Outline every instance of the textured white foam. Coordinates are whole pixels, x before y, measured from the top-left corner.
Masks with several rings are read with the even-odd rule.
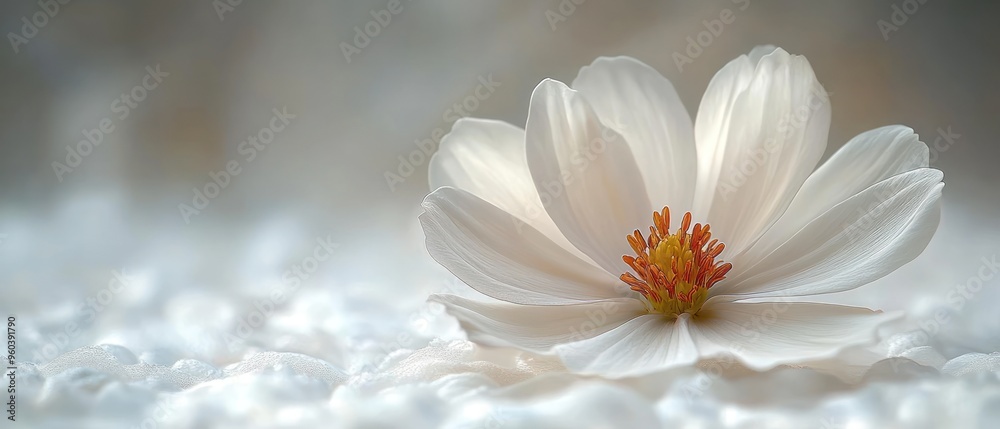
[[[297,353],[266,352],[254,354],[221,370],[203,361],[180,359],[170,367],[136,361],[132,352],[120,346],[90,346],[71,351],[44,365],[22,364],[19,370],[23,396],[30,394],[36,403],[21,408],[22,417],[40,427],[59,427],[75,418],[100,415],[104,423],[89,420],[74,427],[140,426],[144,422],[163,428],[206,427],[446,427],[462,428],[611,427],[850,427],[864,424],[877,428],[906,421],[906,427],[974,427],[997,417],[996,405],[1000,403],[1000,354],[967,353],[941,364],[942,372],[905,358],[884,359],[872,365],[863,379],[851,384],[820,369],[780,367],[763,373],[736,366],[720,372],[704,361],[697,367],[678,368],[645,377],[616,380],[568,374],[552,359],[509,350],[483,349],[465,341],[434,341],[423,349],[399,352],[374,372],[349,375],[328,362]],[[961,398],[963,406],[931,413],[935,404],[949,403]],[[908,354],[930,354],[919,359],[937,359],[930,349],[909,349]]]
[[[920,300],[907,325],[895,330],[878,347],[846,350],[834,358],[761,372],[711,361],[640,377],[616,380],[568,374],[556,359],[507,349],[484,348],[465,341],[454,320],[422,302],[430,292],[469,293],[441,269],[407,285],[345,284],[319,275],[273,310],[273,314],[233,344],[229,340],[279,275],[246,259],[229,266],[201,260],[221,250],[211,246],[200,252],[171,252],[164,246],[149,250],[150,267],[143,283],[124,293],[64,343],[58,336],[69,322],[80,322],[76,304],[94,293],[73,283],[77,277],[40,279],[47,301],[40,302],[31,294],[15,291],[19,313],[18,424],[29,428],[264,428],[283,427],[406,428],[579,428],[596,427],[747,428],[768,427],[841,429],[896,427],[915,428],[994,428],[1000,420],[1000,360],[995,312],[973,309],[988,308],[988,289],[981,292],[986,304],[977,303],[940,326],[928,324],[938,312],[945,289]],[[188,273],[231,272],[239,273],[241,281],[207,286],[201,276],[186,277]],[[43,254],[42,240],[24,240],[18,253]],[[121,258],[110,258],[108,270],[96,274],[95,287],[102,288]],[[100,240],[115,242],[119,237],[101,230]],[[300,256],[282,254],[268,257],[295,262]],[[54,277],[53,271],[35,267],[29,271]],[[274,243],[265,242],[247,248],[274,249]],[[7,249],[9,260],[28,262]],[[881,308],[876,300],[860,304]],[[170,243],[161,236],[150,243]],[[54,229],[62,235],[73,228]]]

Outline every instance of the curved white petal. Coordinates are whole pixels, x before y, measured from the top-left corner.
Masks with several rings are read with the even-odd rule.
[[[700,217],[710,209],[714,198],[714,191],[720,175],[728,143],[727,131],[733,116],[734,105],[738,96],[743,93],[753,77],[757,61],[751,61],[746,55],[741,55],[727,64],[713,76],[701,100],[695,120],[695,132],[698,173],[694,203],[696,215]]]
[[[751,52],[747,55],[751,63],[756,65],[765,56],[770,54],[779,48],[773,45],[759,45],[752,48]]]
[[[913,259],[923,251],[936,230],[940,218],[941,172],[933,169],[922,168],[893,176],[870,187],[835,206],[812,221],[756,264],[751,266],[734,265],[729,277],[712,288],[713,295],[736,295],[746,298],[772,296],[799,296],[837,292],[855,288],[880,278]]]
[[[546,79],[539,84],[532,94],[526,128],[527,158],[532,177],[547,212],[568,240],[602,267],[612,273],[624,272],[626,266],[621,260],[622,255],[632,253],[625,237],[636,229],[648,225],[652,211],[643,180],[631,151],[623,137],[613,130],[601,124],[593,110],[580,94],[557,81]]]
[[[522,304],[561,304],[584,300],[595,300],[622,296],[623,283],[614,276],[597,267],[574,256],[529,225],[522,224],[519,219],[466,191],[444,186],[427,196],[423,204],[425,211],[419,218],[425,232],[427,249],[433,258],[474,289],[496,299]]]
[[[554,224],[542,205],[528,169],[525,151],[525,132],[520,128],[502,121],[473,118],[461,118],[454,123],[452,130],[441,139],[440,147],[430,160],[428,173],[430,189],[434,190],[440,187],[447,186],[465,190],[517,217],[521,222],[532,226],[574,254],[583,255],[565,237]]]
[[[431,295],[429,301],[444,304],[449,314],[456,317],[471,341],[490,346],[513,346],[532,351],[544,352],[557,345],[583,340],[606,332],[645,312],[645,305],[637,299],[626,298],[568,305],[541,306],[504,303],[489,303],[471,300],[453,295]]]
[[[557,346],[555,350],[567,368],[575,372],[587,374],[598,374],[619,377],[641,375],[672,366],[690,363],[697,360],[698,354],[688,330],[688,318],[684,316],[674,319],[657,314],[650,314],[635,318],[610,331],[586,340]]]
[[[752,265],[786,241],[803,227],[834,206],[869,187],[892,176],[928,166],[928,148],[909,127],[894,125],[875,129],[862,133],[850,140],[808,178],[783,215],[749,250],[733,258],[732,263],[742,265]]]
[[[818,82],[808,62],[804,57],[790,55],[780,48],[762,56],[755,65],[748,56],[741,56],[727,65],[713,78],[700,105],[695,127],[699,169],[697,191],[695,201],[696,217],[710,223],[715,234],[727,244],[727,254],[736,254],[747,248],[782,214],[799,188],[813,170],[825,150],[830,121],[830,107],[826,92]]]
[[[749,366],[758,369],[767,369],[777,365],[833,356],[843,348],[875,340],[876,327],[899,316],[862,308],[828,304],[797,302],[740,303],[714,300],[706,304],[689,325],[690,332],[699,350],[703,350],[703,355],[719,353],[733,353]]]
[[[585,96],[603,124],[616,130],[628,142],[643,176],[653,207],[668,205],[676,212],[683,213],[690,210],[697,168],[692,121],[672,84],[653,68],[631,57],[601,57],[581,70],[571,86]]]

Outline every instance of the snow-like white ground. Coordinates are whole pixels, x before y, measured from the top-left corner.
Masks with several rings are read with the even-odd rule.
[[[465,341],[454,320],[423,301],[430,291],[473,295],[421,252],[421,233],[415,223],[396,250],[385,249],[388,260],[410,253],[422,276],[407,282],[338,281],[339,262],[370,244],[326,243],[326,236],[308,237],[286,223],[271,223],[233,247],[220,246],[199,232],[200,247],[170,243],[183,238],[152,234],[133,250],[129,224],[111,199],[66,207],[66,211],[93,214],[91,228],[83,234],[71,215],[39,219],[9,218],[3,225],[8,232],[0,251],[6,270],[4,312],[17,315],[17,418],[19,427],[52,428],[349,427],[564,428],[711,427],[864,428],[992,428],[1000,419],[1000,352],[1000,321],[989,302],[996,302],[996,283],[985,261],[950,252],[948,238],[964,228],[949,215],[927,253],[900,271],[839,301],[881,308],[908,308],[908,320],[885,328],[882,343],[843,352],[839,358],[757,373],[727,361],[707,362],[642,378],[616,380],[567,374],[555,359],[499,349],[485,349]],[[107,243],[102,250],[67,260],[54,237],[77,237],[68,246]],[[939,288],[925,282],[937,268],[969,266],[951,283]],[[958,310],[946,297],[965,283],[974,287],[970,299]],[[229,274],[216,281],[236,287],[207,286],[206,264]],[[301,266],[301,283],[280,280],[283,272]],[[308,261],[324,243],[333,250],[330,259]],[[127,262],[106,272],[92,269],[115,260]],[[967,247],[973,250],[988,250],[987,236]],[[39,255],[47,255],[63,262],[49,265]],[[383,244],[388,237],[369,237]]]

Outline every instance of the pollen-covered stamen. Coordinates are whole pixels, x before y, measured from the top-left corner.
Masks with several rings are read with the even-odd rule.
[[[674,233],[670,233],[670,215],[668,207],[664,207],[661,212],[653,212],[653,222],[647,239],[638,229],[626,238],[637,256],[624,255],[623,260],[636,274],[624,273],[619,277],[647,299],[652,311],[669,315],[678,315],[684,313],[696,313],[708,297],[708,290],[716,283],[722,280],[732,267],[730,263],[715,260],[726,246],[717,239],[711,239],[710,225],[697,223],[691,229],[691,212],[685,213],[680,226]]]

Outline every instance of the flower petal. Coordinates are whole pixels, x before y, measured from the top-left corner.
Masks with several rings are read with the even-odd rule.
[[[685,315],[674,320],[658,314],[650,314],[635,318],[610,331],[583,341],[557,346],[555,350],[567,368],[575,372],[620,377],[642,375],[672,366],[691,363],[697,360],[698,354],[688,330],[688,319]]]
[[[753,48],[749,54],[747,54],[749,59],[752,64],[757,64],[765,56],[770,54],[779,48],[773,45],[758,45]]]
[[[427,248],[433,258],[474,289],[493,298],[521,304],[562,304],[576,301],[620,297],[623,293],[615,288],[626,289],[623,283],[614,276],[597,267],[574,256],[531,226],[525,224],[518,218],[466,191],[445,187],[432,192],[423,203],[425,211],[419,218],[425,232]]]
[[[622,255],[629,254],[631,250],[625,237],[635,229],[648,224],[652,211],[643,180],[631,151],[621,135],[601,124],[593,110],[580,94],[557,81],[546,79],[537,86],[532,95],[526,127],[528,165],[544,206],[553,220],[571,243],[611,273],[623,272],[626,266],[621,260]]]
[[[612,128],[622,135],[628,143],[644,178],[649,197],[654,207],[668,205],[679,214],[690,210],[694,192],[693,179],[697,168],[692,121],[672,84],[653,68],[631,57],[601,57],[588,66],[581,69],[571,86],[582,93],[592,106],[603,124]]]
[[[713,286],[714,295],[737,295],[744,298],[774,296],[799,296],[837,292],[855,288],[882,277],[918,256],[929,242],[939,223],[942,172],[933,169],[922,168],[893,176],[870,187],[833,207],[809,223],[755,265],[741,266],[735,263],[729,278]]]
[[[727,302],[723,300],[712,300],[706,304],[690,324],[691,335],[703,355],[728,352],[737,355],[749,366],[758,369],[768,369],[777,365],[833,356],[843,348],[875,340],[875,331],[878,326],[899,316],[899,314],[888,314],[863,308],[837,305],[800,302],[773,302],[751,303]]]
[[[641,301],[629,298],[565,305],[543,306],[480,302],[453,295],[432,295],[428,301],[444,304],[448,313],[457,318],[471,341],[488,346],[513,346],[528,350],[544,352],[556,345],[590,338],[616,328],[643,313],[646,309]]]
[[[430,189],[434,190],[440,187],[449,186],[467,191],[498,207],[538,230],[571,252],[580,256],[584,255],[570,243],[551,220],[542,205],[528,169],[525,153],[525,132],[519,127],[500,121],[472,118],[461,118],[454,123],[451,131],[442,138],[438,151],[432,156],[428,172]]]
[[[748,247],[782,214],[799,188],[813,170],[825,150],[830,121],[830,108],[827,94],[817,80],[805,57],[790,55],[782,49],[776,49],[754,64],[748,56],[741,56],[724,67],[712,80],[700,106],[695,127],[699,168],[698,184],[695,202],[696,216],[709,222],[717,237],[724,237],[728,254],[736,254]]]
[[[928,166],[928,148],[910,128],[898,125],[879,128],[862,133],[849,141],[807,179],[783,215],[745,254],[734,257],[731,262],[740,265],[752,265],[786,241],[803,227],[834,206],[869,187],[892,176]]]

